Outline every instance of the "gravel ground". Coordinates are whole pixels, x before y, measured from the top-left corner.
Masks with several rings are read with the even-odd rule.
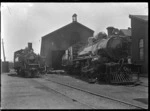
[[[54,90],[44,90],[48,88],[46,88],[38,84],[31,79],[15,77],[16,76],[8,76],[8,74],[1,74],[2,78],[1,99],[1,109],[89,109],[91,108],[87,106],[74,101],[71,99],[53,91]]]
[[[148,108],[148,87],[144,87],[139,85],[140,86],[125,85],[127,86],[117,85],[101,84],[90,84],[86,82],[82,81],[78,79],[73,78],[67,75],[50,74],[44,77],[44,78],[49,81],[54,81],[65,84],[69,85],[85,90],[98,94],[106,96],[120,100],[131,103],[132,104],[136,104],[134,105],[140,106],[144,108]],[[142,101],[136,101],[139,100],[142,99]]]
[[[116,102],[96,96],[77,90],[64,86],[57,84],[48,80],[53,80],[69,84],[74,84],[74,85],[84,89],[85,87],[89,90],[97,88],[99,91],[99,93],[107,94],[110,93],[121,96],[124,98],[129,95],[131,95],[129,97],[133,95],[135,96],[133,92],[137,92],[136,96],[140,96],[142,94],[147,94],[148,92],[146,89],[144,90],[139,87],[139,86],[135,88],[129,87],[115,86],[107,85],[103,85],[99,86],[98,84],[89,84],[79,80],[69,77],[71,76],[63,75],[52,75],[54,74],[47,75],[41,78],[24,78],[18,77],[13,73],[9,73],[5,74],[1,74],[2,78],[1,99],[2,100],[1,105],[2,109],[133,109],[136,107],[132,107],[121,103]],[[123,91],[124,96],[120,95],[121,91]],[[143,97],[147,97],[146,95]]]

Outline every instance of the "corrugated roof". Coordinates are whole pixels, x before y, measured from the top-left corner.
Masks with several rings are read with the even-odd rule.
[[[148,22],[148,16],[146,15],[129,15],[129,18],[132,18],[140,20],[147,22]]]

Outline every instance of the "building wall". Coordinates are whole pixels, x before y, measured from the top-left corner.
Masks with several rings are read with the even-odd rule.
[[[145,62],[144,65],[145,69],[144,69],[147,74],[148,72],[148,22],[145,27],[145,44],[144,45],[145,49],[144,53],[145,51],[145,56],[144,54],[145,58]]]
[[[148,70],[148,24],[145,22],[134,19],[131,19],[132,35],[131,40],[132,38],[132,50],[131,54],[132,56],[132,60],[138,64],[141,64],[142,66],[142,71],[143,73],[147,73],[148,72],[147,68]],[[142,37],[144,40],[144,60],[140,60],[139,49],[139,41]]]
[[[42,56],[46,56],[46,64],[51,67],[52,65],[52,51],[56,50],[60,51],[65,50],[69,47],[75,43],[79,41],[84,41],[86,40],[87,42],[88,37],[94,36],[93,35],[94,32],[88,30],[75,23],[72,23],[69,27],[61,29],[56,32],[46,36],[47,37],[42,38],[41,49],[41,54]]]

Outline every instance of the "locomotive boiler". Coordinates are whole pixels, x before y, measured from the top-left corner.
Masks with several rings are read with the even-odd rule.
[[[16,71],[18,75],[26,77],[35,77],[39,76],[42,71],[42,70],[44,66],[44,64],[41,64],[44,62],[42,58],[40,57],[42,56],[40,56],[35,53],[34,52],[32,48],[32,43],[28,43],[28,47],[27,47],[24,49],[19,50],[14,53],[14,68]]]
[[[67,51],[67,53],[65,53],[62,59],[63,60],[62,62],[64,66],[66,71],[71,74],[77,74],[85,77],[92,78],[97,78],[98,80],[105,81],[109,83],[120,83],[133,82],[131,73],[132,71],[136,72],[137,71],[139,67],[136,67],[135,65],[128,62],[130,58],[129,57],[129,49],[130,43],[126,38],[121,36],[117,34],[111,35],[112,36],[107,36],[104,32],[100,32],[94,37],[89,37],[88,42],[88,44],[79,48],[78,48],[70,47]],[[73,56],[74,54],[73,50],[76,50],[77,56]],[[77,45],[80,44],[79,42]],[[69,50],[70,48],[72,49],[70,50]]]

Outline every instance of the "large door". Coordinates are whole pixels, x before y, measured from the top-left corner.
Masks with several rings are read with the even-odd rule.
[[[65,50],[54,50],[56,51],[52,51],[52,68],[54,68],[56,70],[62,69],[62,57],[65,52]]]

